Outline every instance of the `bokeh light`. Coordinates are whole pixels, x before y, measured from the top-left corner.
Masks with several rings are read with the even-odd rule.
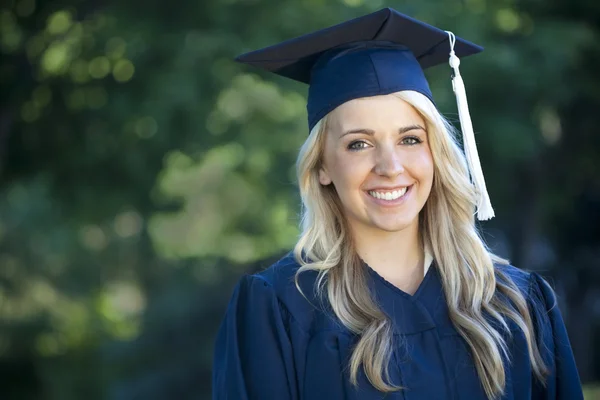
[[[71,26],[73,22],[71,14],[67,11],[62,10],[56,12],[52,14],[48,17],[47,26],[47,30],[50,34],[55,35],[59,35],[65,33]]]
[[[213,341],[230,294],[240,275],[259,271],[293,247],[298,237],[300,204],[295,166],[298,150],[307,137],[305,85],[235,62],[235,55],[384,7],[392,6],[486,47],[482,54],[462,60],[461,69],[467,89],[482,164],[498,218],[482,225],[492,248],[521,267],[544,272],[556,284],[586,383],[598,379],[599,364],[593,357],[599,325],[592,305],[600,302],[595,266],[600,265],[598,220],[599,120],[598,46],[600,10],[590,0],[534,1],[451,0],[437,3],[421,1],[388,4],[380,0],[221,0],[164,5],[117,2],[6,0],[0,8],[0,77],[3,100],[0,112],[0,155],[2,162],[0,193],[0,364],[0,398],[12,390],[15,398],[76,400],[95,397],[123,399],[203,398],[209,396]],[[457,126],[456,104],[447,65],[426,70],[437,105]]]
[[[114,78],[117,82],[124,83],[130,80],[133,76],[135,71],[135,67],[131,61],[124,59],[119,59],[115,64],[112,71]]]

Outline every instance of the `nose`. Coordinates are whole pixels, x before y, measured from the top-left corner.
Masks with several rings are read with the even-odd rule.
[[[396,146],[385,146],[380,148],[377,154],[377,158],[375,164],[374,171],[376,174],[390,178],[394,178],[398,175],[404,173],[404,168],[401,155],[400,155]]]

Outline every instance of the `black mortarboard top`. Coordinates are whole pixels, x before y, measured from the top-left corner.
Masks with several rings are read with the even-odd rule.
[[[458,108],[464,140],[465,152],[473,182],[480,195],[478,203],[478,219],[488,219],[494,216],[487,192],[478,156],[463,82],[458,67],[460,63],[459,58],[481,52],[484,48],[457,37],[453,34],[412,18],[390,8],[385,9],[354,19],[265,48],[238,56],[236,60],[310,85],[307,106],[309,131],[326,115],[340,105],[353,99],[386,94],[404,90],[418,91],[434,101],[422,69],[446,62],[453,68],[453,86],[457,99]]]
[[[285,77],[309,84],[308,110],[309,130],[328,113],[345,102],[355,98],[386,94],[402,90],[416,90],[434,101],[422,69],[447,62],[450,53],[449,36],[445,31],[402,14],[390,7],[376,12],[258,50],[236,57],[237,61],[264,69]],[[454,51],[459,58],[483,51],[481,47],[457,37]]]

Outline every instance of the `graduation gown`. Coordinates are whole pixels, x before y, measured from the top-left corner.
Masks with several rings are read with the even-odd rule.
[[[376,391],[360,369],[357,388],[349,383],[348,362],[353,346],[357,340],[314,295],[315,272],[311,271],[300,274],[300,284],[308,300],[296,289],[294,278],[298,265],[291,253],[265,271],[243,277],[236,287],[216,339],[213,369],[213,400],[343,400],[373,400],[378,399],[401,400],[424,400],[439,399],[470,400],[487,399],[479,379],[467,345],[450,321],[438,269],[434,260],[414,296],[407,294],[388,282],[367,266],[370,284],[377,301],[394,325],[394,343],[398,343],[391,356],[389,370],[391,382],[406,389],[386,394]],[[510,322],[512,337],[506,336],[511,358],[511,363],[505,363],[506,387],[502,400],[544,399],[583,400],[582,389],[564,324],[551,290],[538,274],[525,272],[511,266],[501,266],[528,298],[544,359],[551,373],[544,388],[532,374],[525,337],[516,326]]]

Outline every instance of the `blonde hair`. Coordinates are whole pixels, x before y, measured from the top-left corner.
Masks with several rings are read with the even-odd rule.
[[[411,91],[401,91],[393,94],[415,108],[425,120],[429,143],[434,162],[434,179],[430,195],[419,217],[421,241],[429,247],[439,269],[451,320],[470,348],[479,378],[488,397],[496,398],[504,392],[505,380],[503,357],[509,359],[508,349],[501,330],[509,332],[507,318],[513,321],[525,334],[533,372],[543,382],[547,372],[536,343],[532,321],[525,297],[511,279],[494,267],[494,263],[507,265],[507,261],[491,253],[476,229],[474,217],[476,194],[470,180],[465,158],[458,144],[452,127],[424,95]],[[350,380],[356,386],[358,371],[362,367],[371,384],[383,393],[403,389],[391,384],[387,367],[392,349],[392,323],[375,302],[368,289],[365,268],[357,253],[338,197],[332,185],[324,186],[319,183],[318,174],[322,159],[328,120],[327,116],[316,124],[300,151],[297,163],[297,174],[302,203],[301,234],[294,250],[295,257],[301,266],[296,275],[296,287],[300,273],[311,270],[319,272],[315,288],[319,295],[326,295],[334,313],[344,326],[360,337],[349,362]],[[500,331],[484,317],[485,312],[501,325]]]

